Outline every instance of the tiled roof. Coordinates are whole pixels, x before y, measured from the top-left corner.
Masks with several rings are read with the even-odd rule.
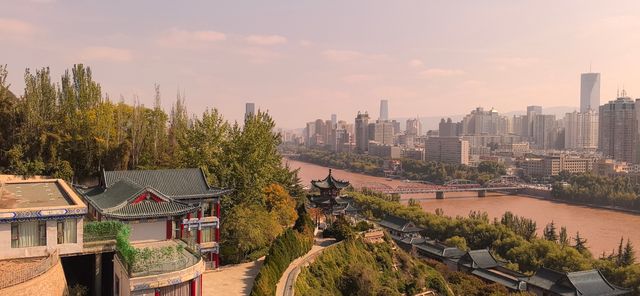
[[[422,231],[422,228],[417,227],[413,226],[409,220],[396,216],[392,215],[386,215],[383,220],[377,223],[383,227],[397,231],[401,232],[405,232],[409,233]]]
[[[135,204],[129,204],[116,210],[105,212],[104,215],[116,218],[144,218],[168,216],[180,215],[195,211],[199,207],[195,206],[191,206],[177,202],[155,202],[151,201],[149,202],[142,202]]]
[[[190,168],[187,169],[140,170],[112,171],[103,171],[103,178],[104,186],[109,188],[121,180],[126,179],[142,187],[149,187],[153,188],[164,195],[177,199],[204,197],[214,197],[229,193],[232,190],[219,188],[212,188],[207,184],[205,176],[201,169]]]
[[[108,188],[106,189],[99,187],[94,188],[82,193],[89,201],[92,204],[99,209],[108,209],[126,203],[131,198],[140,194],[144,189],[144,188],[126,179],[120,180]]]
[[[314,187],[321,189],[342,189],[347,187],[351,184],[347,181],[339,180],[334,178],[332,175],[331,168],[328,175],[325,179],[321,180],[312,180],[311,183]]]
[[[416,248],[431,254],[438,257],[445,258],[459,258],[465,255],[465,251],[461,250],[456,247],[450,247],[436,241],[428,240],[423,243],[416,245]]]
[[[460,263],[465,264],[469,264],[473,268],[481,268],[485,269],[500,266],[500,264],[492,255],[489,250],[483,249],[481,250],[474,250],[467,252],[467,254],[461,258]]]
[[[543,267],[536,271],[535,275],[531,277],[527,280],[528,284],[539,287],[557,294],[564,295],[594,296],[599,295],[605,296],[628,295],[632,290],[617,287],[609,283],[598,270],[593,270],[565,273],[560,272]]]
[[[490,282],[497,283],[508,288],[512,290],[524,290],[525,288],[524,282],[516,278],[513,278],[491,270],[483,269],[475,269],[470,273],[476,276]]]

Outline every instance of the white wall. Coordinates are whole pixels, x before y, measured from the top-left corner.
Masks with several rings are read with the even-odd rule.
[[[77,242],[75,243],[57,245],[57,220],[50,220],[46,222],[47,240],[47,246],[41,246],[21,248],[11,248],[11,223],[0,223],[0,259],[35,257],[47,256],[49,252],[51,252],[56,249],[60,252],[59,255],[78,253],[82,252],[83,246],[83,219],[80,217],[77,221]]]
[[[131,232],[130,241],[135,242],[135,241],[156,240],[166,240],[166,220],[160,220],[162,221],[147,222],[143,221],[136,223],[131,223],[127,224],[131,227]]]

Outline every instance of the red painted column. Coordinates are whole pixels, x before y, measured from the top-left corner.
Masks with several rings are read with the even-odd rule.
[[[220,240],[220,220],[221,222],[220,215],[220,207],[219,200],[216,204],[216,216],[218,219],[218,226],[216,229],[215,238],[216,242],[219,242]]]
[[[202,279],[203,281],[202,275],[198,277],[199,283],[199,287],[198,296],[199,296],[203,295],[202,286]]]
[[[200,227],[199,227],[197,231],[197,242],[198,244],[201,243],[202,237],[202,235]],[[202,218],[202,211],[203,210],[199,209],[197,215],[199,220],[200,219]]]
[[[190,231],[187,231],[186,235],[182,235],[185,236],[186,236],[187,239],[190,238]],[[186,219],[189,220],[190,220],[191,216],[191,213],[187,213],[187,215]],[[184,229],[184,226],[183,227]]]
[[[173,235],[172,222],[172,221],[169,217],[166,222],[166,239],[171,239]]]
[[[158,289],[156,289],[154,295],[156,296],[160,296],[160,290]]]
[[[214,265],[214,269],[217,269],[218,268],[220,264],[219,255],[218,253],[213,253],[213,259]]]
[[[190,296],[196,296],[196,290],[197,286],[196,283],[196,279],[194,279],[190,281]]]

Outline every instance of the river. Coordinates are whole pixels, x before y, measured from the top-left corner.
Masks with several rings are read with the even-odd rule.
[[[434,194],[403,195],[402,200],[407,200],[412,197],[433,197],[421,203],[422,208],[428,212],[434,212],[436,208],[442,208],[446,216],[467,216],[471,210],[487,212],[491,219],[502,216],[503,212],[510,211],[517,215],[530,218],[537,222],[539,237],[542,233],[542,230],[547,223],[554,221],[559,231],[560,226],[565,226],[570,236],[574,237],[578,230],[581,236],[587,239],[587,244],[594,256],[599,257],[604,251],[608,254],[617,248],[620,239],[623,235],[625,239],[629,238],[636,246],[640,246],[640,215],[583,206],[573,205],[517,195],[489,194],[484,198],[478,198],[476,193],[447,193],[446,198],[442,200],[436,200]],[[353,186],[358,188],[372,184],[384,184],[394,187],[407,184],[398,180],[390,181],[384,178],[371,176],[334,169],[333,174],[336,178],[350,181]],[[309,186],[311,179],[323,179],[328,174],[328,168],[308,163],[287,159],[285,160],[292,169],[300,168],[299,176],[304,185]]]

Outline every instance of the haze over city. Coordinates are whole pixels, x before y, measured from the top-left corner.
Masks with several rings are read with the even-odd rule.
[[[91,67],[104,92],[116,101],[122,95],[130,103],[136,95],[146,106],[153,103],[154,82],[161,86],[165,110],[173,102],[178,89],[185,92],[190,113],[199,114],[206,108],[216,107],[230,120],[242,120],[245,102],[255,102],[257,107],[270,112],[280,127],[300,128],[311,118],[326,118],[332,113],[351,121],[358,110],[377,113],[379,99],[390,99],[392,117],[435,116],[466,113],[480,105],[505,112],[525,109],[526,104],[578,107],[580,74],[591,70],[601,73],[601,103],[614,99],[618,88],[624,87],[632,98],[640,95],[640,84],[634,71],[640,67],[640,60],[635,57],[640,44],[640,3],[636,1],[619,1],[614,4],[597,1],[539,1],[525,4],[508,1],[449,3],[441,1],[410,1],[399,3],[380,1],[358,1],[346,3],[341,1],[269,3],[235,3],[148,1],[75,2],[50,0],[24,1],[3,1],[0,13],[0,55],[8,66],[11,91],[23,93],[23,69],[49,66],[55,78],[75,63],[83,63]]]

